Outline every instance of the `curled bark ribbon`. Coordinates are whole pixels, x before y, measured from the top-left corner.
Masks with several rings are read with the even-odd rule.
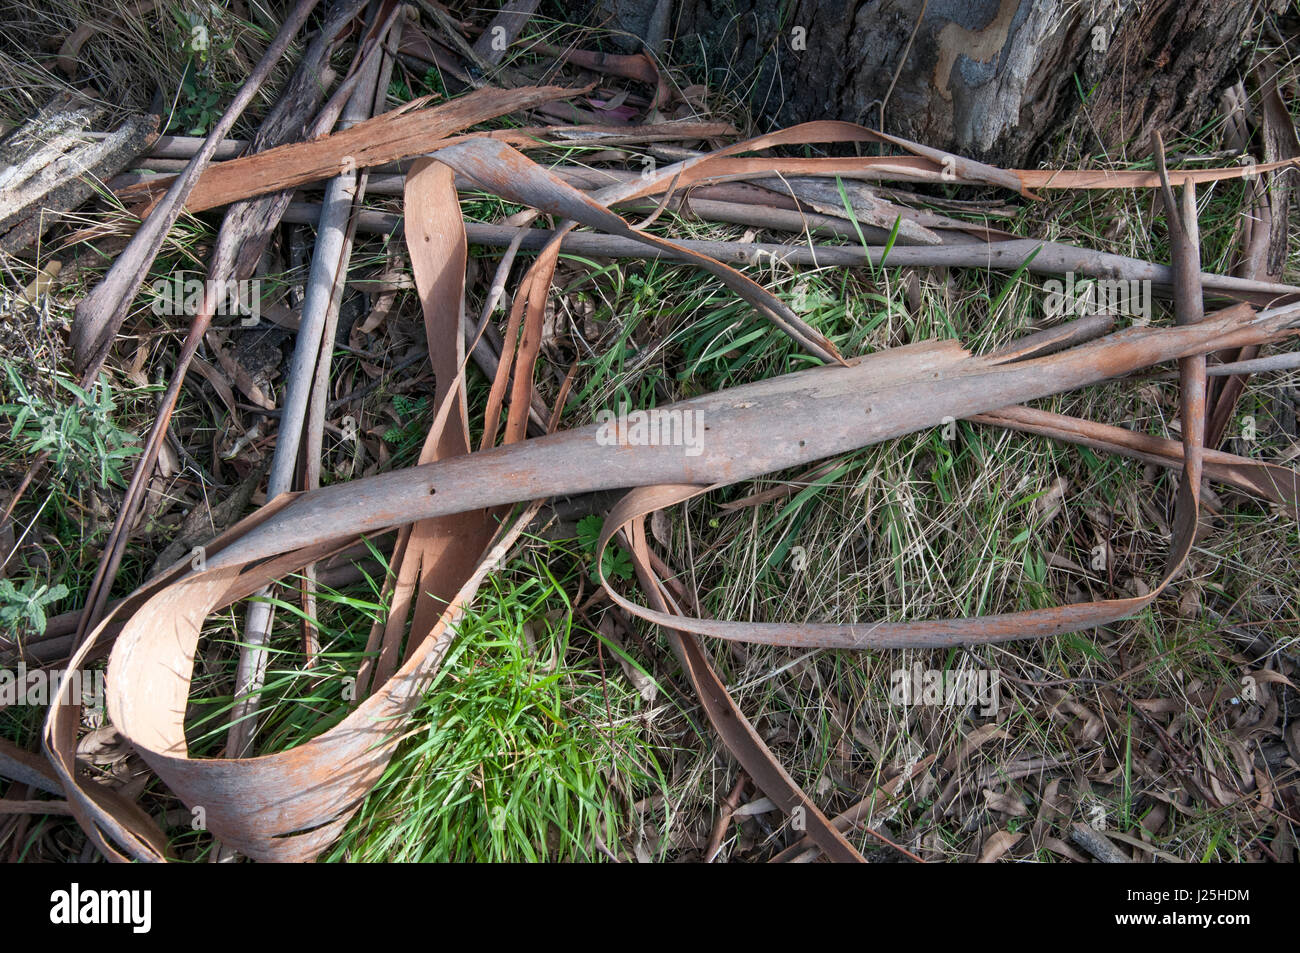
[[[635,487],[610,513],[598,549],[623,527],[651,608],[642,607],[605,586],[623,609],[665,627],[713,723],[766,794],[788,812],[803,811],[810,835],[833,859],[856,860],[861,856],[771,756],[726,691],[695,635],[793,645],[844,648],[930,647],[1036,637],[1100,625],[1133,613],[1159,596],[1183,566],[1195,535],[1204,454],[1204,353],[1277,341],[1292,335],[1300,307],[1257,313],[1244,303],[1195,321],[1187,310],[1199,264],[1176,255],[1180,326],[1172,328],[1132,328],[1047,355],[1009,361],[972,355],[954,341],[930,341],[819,367],[669,405],[663,412],[701,415],[705,440],[697,455],[680,446],[604,444],[594,425],[524,441],[540,321],[559,244],[555,238],[528,274],[510,321],[519,335],[518,353],[504,354],[484,428],[492,435],[514,364],[506,444],[469,454],[460,333],[466,239],[450,171],[454,168],[535,206],[660,248],[663,242],[632,229],[606,206],[630,193],[674,186],[664,180],[620,186],[589,200],[500,142],[483,141],[447,146],[412,171],[407,186],[407,239],[426,320],[439,412],[418,466],[296,495],[283,495],[207,547],[198,566],[178,565],[132,596],[96,629],[69,663],[77,667],[100,643],[116,636],[109,670],[107,707],[115,725],[186,805],[204,808],[209,829],[226,844],[258,860],[308,860],[334,839],[385,769],[408,713],[436,670],[475,591],[522,531],[537,504],[492,537],[490,515],[496,508],[562,494]],[[1179,495],[1169,561],[1160,584],[1146,596],[957,620],[849,625],[739,623],[686,617],[657,579],[641,522],[646,514],[721,485],[812,462],[958,418],[984,414],[993,422],[1068,429],[1015,405],[1176,359],[1181,362],[1184,425]],[[395,609],[372,643],[377,655],[370,694],[339,725],[292,750],[246,759],[193,759],[188,753],[183,726],[195,653],[207,615],[367,535],[403,526],[389,585]],[[74,754],[80,704],[64,694],[49,713],[43,742],[71,810],[99,848],[112,859],[166,860],[166,837],[141,810],[116,804],[78,773]],[[712,259],[696,259],[814,353],[836,362],[838,353],[764,289]],[[1215,458],[1231,478],[1288,500],[1297,482]],[[726,171],[730,156],[714,154],[663,170],[674,182]],[[742,151],[787,141],[778,134],[731,147]],[[414,616],[405,653],[400,649],[408,613]]]

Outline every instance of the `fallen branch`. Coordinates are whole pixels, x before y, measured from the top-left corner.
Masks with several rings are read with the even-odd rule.
[[[674,239],[672,244],[682,249],[655,247],[617,235],[525,229],[519,248],[538,251],[559,236],[564,250],[580,255],[619,258],[657,258],[689,262],[698,254],[739,265],[761,266],[790,265],[865,267],[887,265],[891,267],[970,267],[1013,272],[1022,267],[1033,274],[1059,275],[1072,272],[1080,276],[1125,280],[1151,281],[1153,286],[1168,292],[1174,279],[1168,266],[1062,244],[1024,239],[996,243],[953,246],[838,246]],[[1202,285],[1214,298],[1246,301],[1262,305],[1300,300],[1300,287],[1203,272]],[[514,241],[520,230],[512,226],[466,223],[470,244],[504,247]],[[400,231],[402,217],[397,214],[368,210],[361,213],[358,228],[373,234],[391,235]],[[319,212],[319,204],[294,202],[285,213],[285,221],[309,224]]]

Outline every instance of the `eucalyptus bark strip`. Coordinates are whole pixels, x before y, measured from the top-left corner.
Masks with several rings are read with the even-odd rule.
[[[567,493],[663,484],[721,485],[800,465],[938,424],[947,416],[962,418],[1103,381],[1143,367],[1240,343],[1265,343],[1293,336],[1292,326],[1300,321],[1300,305],[1257,314],[1247,306],[1237,304],[1192,327],[1131,328],[1046,357],[1001,365],[968,353],[953,341],[925,342],[856,358],[847,366],[811,369],[669,405],[664,410],[697,411],[718,422],[699,455],[686,455],[683,447],[599,445],[597,424],[405,470],[381,474],[297,496],[268,524],[254,529],[209,563],[219,566],[245,562],[318,541],[324,531],[335,537],[386,529],[407,521]],[[798,408],[800,417],[775,428],[790,411],[781,408]]]
[[[305,445],[302,457],[304,490],[320,486],[324,431],[334,346],[343,291],[342,283],[338,283],[330,300],[309,402],[304,435]],[[358,93],[350,100],[342,118],[343,126],[353,125],[382,111],[392,71],[398,30],[390,23],[383,38],[385,51],[382,57],[367,65],[359,84]],[[313,666],[320,646],[316,622],[316,567],[314,563],[304,567],[302,576],[304,656],[306,668]],[[343,253],[344,273],[352,252],[356,225],[355,214],[364,200],[370,174],[363,170],[359,177]]]

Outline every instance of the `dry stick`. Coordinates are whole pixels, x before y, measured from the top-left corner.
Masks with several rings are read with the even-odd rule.
[[[740,798],[748,779],[743,769],[738,774],[733,788],[721,804],[719,808],[719,814],[704,855],[704,863],[712,863],[715,857],[720,853],[730,821],[739,805]]]
[[[802,205],[813,209],[813,220],[844,237],[857,238],[839,207],[828,204],[829,195],[822,194],[825,189],[837,194],[835,182],[808,176],[794,176],[783,179],[753,178],[743,181],[728,180],[694,186],[685,207],[696,211],[700,218],[780,229],[803,231],[803,226],[791,215]],[[872,236],[888,237],[900,215],[903,221],[895,245],[1002,242],[1010,239],[1009,233],[984,225],[876,199],[873,207],[854,205],[860,226]],[[581,190],[596,191],[607,185],[637,179],[638,172],[560,164],[547,170]],[[377,195],[401,195],[404,189],[403,161],[378,167],[384,174],[373,177],[371,191]],[[758,206],[771,210],[771,221],[764,220],[755,210],[724,209],[732,215],[747,215],[747,218],[714,217],[708,206],[696,207],[697,199],[724,200],[731,205]],[[122,190],[151,181],[152,175],[132,173],[115,177],[109,184],[115,190]],[[481,191],[473,181],[458,175],[457,187],[463,191]],[[631,207],[652,207],[643,199],[632,200]],[[749,189],[743,197],[727,189]],[[787,204],[772,205],[778,194]],[[315,188],[315,183],[304,183],[303,189]],[[627,203],[615,203],[611,208],[626,207]],[[835,221],[823,222],[827,216]]]
[[[886,262],[891,267],[972,267],[1013,271],[1024,265],[1029,272],[1052,275],[1068,273],[1108,279],[1149,281],[1165,289],[1173,286],[1171,267],[1058,243],[1023,240],[955,246],[818,246],[674,239],[675,243],[688,250],[709,255],[727,263],[746,265],[766,264],[861,267]],[[564,237],[562,249],[571,253],[616,258],[687,260],[670,251],[618,236],[573,231]],[[1263,282],[1202,272],[1202,286],[1217,297],[1263,303],[1300,294],[1300,286]],[[511,226],[465,223],[470,244],[508,246],[519,230]],[[392,235],[401,228],[400,214],[364,210],[357,226],[363,232]],[[292,203],[283,220],[309,224],[320,211],[318,203]],[[556,235],[555,230],[525,229],[520,249],[539,250]]]
[[[317,362],[330,303],[345,279],[350,249],[347,237],[358,185],[357,170],[349,170],[329,181],[318,225],[316,244],[301,311],[294,351],[286,378],[286,388],[266,492],[267,501],[292,490],[312,379]],[[268,657],[265,648],[273,616],[271,603],[257,597],[269,596],[270,588],[261,590],[248,607],[235,683],[235,698],[227,740],[226,757],[236,758],[248,755]],[[374,89],[356,88],[349,103],[360,100],[359,110],[369,109],[373,101]],[[378,43],[368,52],[367,61],[377,63]],[[360,75],[368,66],[363,61],[353,75]],[[394,7],[389,18],[390,23],[399,7]]]
[[[1081,822],[1072,825],[1070,839],[1085,849],[1102,863],[1117,864],[1132,863],[1132,860],[1117,847],[1102,833]]]
[[[305,435],[303,487],[309,490],[320,486],[324,431],[333,351],[342,297],[343,283],[339,281],[330,302],[309,404]],[[395,57],[399,30],[389,27],[384,55],[371,61],[360,81],[357,94],[352,97],[344,111],[341,124],[345,128],[382,111]],[[312,668],[319,649],[319,635],[316,624],[316,563],[310,563],[302,570],[304,665]],[[359,178],[343,254],[344,262],[350,259],[355,232],[355,213],[364,201],[369,173],[363,171]]]
[[[305,423],[302,484],[305,489],[314,489],[320,486],[326,404],[330,371],[339,314],[346,276],[346,266],[343,266],[344,280],[336,283],[328,307]],[[313,668],[320,647],[319,634],[316,623],[316,563],[309,563],[301,571],[300,590],[304,602],[302,616],[304,667]],[[355,216],[350,214],[342,255],[343,260],[350,259],[355,233]],[[367,174],[362,172],[358,180],[353,207],[354,213],[364,192]]]
[[[311,139],[327,133],[333,126],[349,100],[361,74],[373,60],[378,49],[373,30],[361,42],[349,75],[322,109],[303,138]],[[287,193],[277,193],[260,198],[247,206],[251,212],[257,210],[259,201],[267,203],[268,227],[261,233],[262,245],[287,204]],[[252,603],[245,621],[250,632],[262,631],[263,639],[270,624],[270,606],[265,603]],[[359,10],[360,3],[355,3],[340,13],[348,23]],[[251,731],[251,719],[246,727],[238,729],[233,725],[230,733],[237,744],[244,740],[238,732]],[[239,258],[250,272],[253,264],[245,246],[239,250]],[[254,250],[259,257],[261,252],[259,248]],[[236,713],[241,711],[237,702]],[[269,594],[269,589],[260,594]]]
[[[164,198],[142,224],[104,278],[76,308],[72,340],[83,388],[89,388],[95,380],[126,314],[128,305],[135,297],[172,224],[177,220],[190,193],[221,142],[280,60],[318,1],[298,0],[282,28],[218,122],[213,127],[200,150],[183,173],[173,181]]]
[[[96,184],[126,168],[156,134],[159,117],[152,115],[133,115],[126,118],[109,138],[88,141],[56,137],[56,146],[64,146],[67,151],[30,177],[0,190],[0,251],[16,254],[35,244],[62,217],[94,195]],[[31,153],[24,148],[20,154],[25,158]],[[28,131],[26,127],[14,136],[20,136]],[[8,163],[0,156],[0,167]]]
[[[201,148],[205,140],[198,137],[163,135],[155,141],[148,154],[150,159],[188,159]],[[249,148],[249,142],[244,140],[230,139],[223,139],[217,146],[213,157],[214,161],[222,161],[240,156]]]
[[[1292,370],[1300,367],[1300,352],[1287,352],[1259,358],[1217,365],[1209,365],[1206,372],[1208,377],[1227,377],[1281,370]],[[1138,379],[1160,381],[1176,379],[1178,374],[1171,372],[1132,375],[1125,379],[1134,380]]]
[[[841,203],[835,181],[804,176],[696,184],[683,197],[673,198],[675,185],[665,190],[657,204],[648,197],[614,204],[610,208],[654,208],[657,213],[633,227],[643,229],[671,201],[704,219],[802,232],[805,226],[798,212],[839,235],[856,240],[859,236],[840,206],[828,202],[831,195]],[[861,227],[872,238],[886,239],[897,222],[901,221],[895,245],[929,245],[1007,240],[1015,236],[984,225],[878,200],[871,206],[856,202],[853,209]],[[640,174],[632,171],[558,164],[547,171],[583,191],[596,191],[608,185],[633,180]],[[382,174],[372,177],[372,194],[401,196],[405,178],[401,162],[381,167]],[[145,171],[114,176],[108,186],[119,191],[151,181],[153,176]],[[717,209],[733,214],[749,214],[749,219],[715,217],[709,205],[697,205],[702,200],[726,203]],[[457,176],[457,189],[477,193],[482,189],[472,178]],[[771,214],[765,220],[754,206]],[[316,183],[306,183],[303,191],[314,189]],[[747,207],[744,213],[733,206]]]
[[[477,56],[493,66],[498,66],[504,57],[508,47],[518,36],[539,4],[540,0],[508,0],[474,44],[472,48]]]
[[[653,208],[656,213],[634,227],[640,231],[671,201],[679,212],[695,211],[703,219],[795,231],[804,230],[803,217],[842,237],[856,239],[857,233],[839,207],[825,201],[832,194],[836,203],[842,202],[834,180],[799,177],[720,182],[693,186],[686,197],[674,197],[675,181],[657,202],[645,197],[614,204],[610,207]],[[872,238],[886,239],[902,217],[895,244],[943,244],[946,238],[933,229],[948,230],[946,242],[983,240],[991,230],[986,226],[878,200],[870,207],[854,204],[859,224]],[[595,191],[609,185],[639,179],[639,172],[560,164],[547,170],[581,190]],[[405,176],[400,170],[377,176],[373,190],[376,195],[402,195]],[[147,174],[134,173],[116,177],[109,183],[113,189],[122,189],[150,181]],[[457,188],[463,191],[481,191],[481,187],[467,177],[457,176]],[[1009,233],[993,232],[994,240],[1005,239]],[[700,202],[722,202],[714,207]]]
[[[633,211],[645,211],[651,214],[635,226],[639,229],[651,223],[665,207],[683,217],[797,233],[823,233],[847,239],[857,239],[857,231],[842,219],[815,212],[806,212],[772,207],[673,195],[666,191],[661,201],[637,200],[618,206]],[[888,239],[889,231],[862,223],[863,231],[876,240]],[[898,245],[909,245],[916,239],[904,238]]]
[[[1288,352],[1265,357],[1212,366],[1207,369],[1207,373],[1211,376],[1229,376],[1239,374],[1255,373],[1278,370],[1294,369],[1300,366],[1300,352]]]

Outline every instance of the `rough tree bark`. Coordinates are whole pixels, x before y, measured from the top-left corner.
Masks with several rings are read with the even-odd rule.
[[[845,119],[995,163],[1024,167],[1037,159],[1066,132],[1083,151],[1115,151],[1130,143],[1144,152],[1153,129],[1194,130],[1215,106],[1220,90],[1236,81],[1253,39],[1251,32],[1259,8],[1280,9],[1285,0],[968,0],[786,0],[676,0],[669,34],[677,43],[673,60],[696,60],[708,67],[711,83],[723,79],[747,94],[755,113],[772,126],[823,118]],[[608,24],[642,37],[657,0],[605,0],[602,11]]]

